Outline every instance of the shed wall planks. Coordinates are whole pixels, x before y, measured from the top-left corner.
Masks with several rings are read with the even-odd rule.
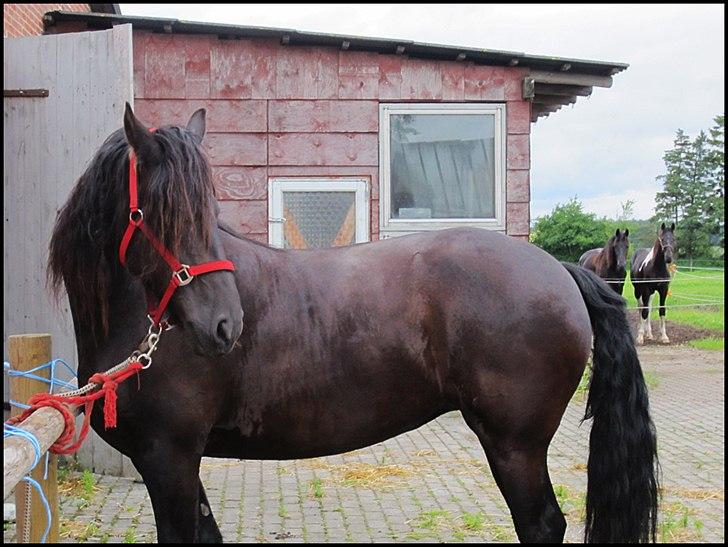
[[[72,320],[65,294],[58,306],[46,288],[45,277],[48,246],[58,210],[64,205],[73,186],[104,139],[121,126],[125,101],[133,102],[132,73],[132,25],[122,25],[106,31],[61,34],[4,40],[4,87],[17,89],[42,88],[50,90],[48,98],[4,98],[4,234],[4,327],[6,335],[42,332],[50,332],[53,338],[54,358],[62,358],[75,368],[77,358]],[[121,474],[130,463],[93,433],[79,452],[80,464],[101,473]],[[7,348],[4,340],[4,358],[7,359]]]
[[[529,146],[531,105],[522,99],[522,82],[528,68],[477,65],[469,61],[427,60],[400,55],[344,50],[322,47],[283,45],[273,39],[227,39],[211,35],[155,34],[148,31],[134,31],[134,75],[139,114],[151,124],[184,123],[197,107],[208,109],[208,133],[204,144],[210,156],[218,198],[229,202],[225,207],[225,216],[249,234],[266,234],[267,227],[259,201],[267,199],[268,178],[276,175],[328,177],[362,173],[371,181],[371,204],[379,199],[378,105],[382,102],[507,102],[507,186],[505,202],[521,204],[507,209],[507,226],[521,234],[528,217],[530,151]],[[371,205],[372,235],[378,234],[377,207]]]

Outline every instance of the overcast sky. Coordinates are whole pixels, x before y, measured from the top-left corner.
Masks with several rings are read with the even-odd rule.
[[[671,147],[675,132],[680,127],[691,136],[711,127],[715,116],[724,112],[724,4],[659,5],[532,5],[434,4],[412,5],[382,4],[243,4],[165,4],[120,4],[122,14],[151,16],[231,24],[288,28],[296,30],[390,38],[592,60],[627,63],[631,66],[615,76],[612,89],[595,87],[591,97],[580,97],[575,105],[567,106],[532,125],[531,158],[532,219],[549,212],[556,205],[577,196],[591,212],[612,217],[620,211],[620,202],[635,200],[635,218],[647,218],[653,214],[655,192],[661,187],[654,178],[664,172],[663,152]]]

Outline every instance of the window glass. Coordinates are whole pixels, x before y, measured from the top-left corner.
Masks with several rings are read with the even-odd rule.
[[[391,218],[404,220],[488,218],[495,218],[495,140],[495,120],[492,114],[394,114],[390,115],[390,128]]]
[[[356,226],[356,215],[355,192],[337,191],[283,191],[283,215],[286,220],[283,228],[284,248],[306,249],[348,245],[355,242]]]

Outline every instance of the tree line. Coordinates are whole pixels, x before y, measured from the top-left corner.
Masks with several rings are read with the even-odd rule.
[[[702,131],[692,140],[679,128],[672,148],[663,154],[666,172],[656,178],[662,183],[662,190],[657,192],[655,214],[651,219],[637,220],[633,218],[633,201],[629,200],[621,204],[621,211],[614,220],[583,211],[582,203],[575,197],[564,204],[557,204],[552,212],[537,219],[531,234],[531,241],[560,260],[575,261],[587,250],[603,246],[618,228],[629,228],[631,248],[651,247],[656,237],[657,227],[662,222],[675,222],[678,258],[718,263],[723,261],[724,252],[724,115],[714,117],[714,125],[707,132]]]

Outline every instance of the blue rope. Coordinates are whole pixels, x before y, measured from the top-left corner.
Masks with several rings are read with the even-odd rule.
[[[76,379],[77,375],[74,370],[62,359],[55,359],[47,363],[43,364],[27,371],[21,371],[13,370],[9,362],[4,362],[4,368],[9,376],[24,377],[29,378],[46,383],[50,385],[49,392],[53,393],[56,386],[68,389],[76,389],[74,385],[56,378],[56,365],[61,362]],[[41,450],[40,443],[36,437],[28,431],[16,426],[4,424],[4,439],[13,436],[21,437],[30,442],[34,449],[34,460],[30,472],[37,466],[41,456]],[[45,543],[50,529],[51,521],[51,512],[49,504],[40,484],[28,475],[20,479],[27,482],[38,491],[41,501],[46,509],[47,523],[41,542]],[[50,367],[50,379],[41,377],[33,373]],[[50,454],[46,451],[45,458],[44,480],[48,478],[48,465]],[[10,400],[10,404],[17,407],[27,409],[29,405]]]
[[[41,448],[38,439],[31,433],[21,428],[8,424],[4,424],[4,439],[13,436],[21,437],[29,441],[35,450],[34,458],[34,462],[31,467],[31,471],[36,466],[39,461],[41,454]]]

